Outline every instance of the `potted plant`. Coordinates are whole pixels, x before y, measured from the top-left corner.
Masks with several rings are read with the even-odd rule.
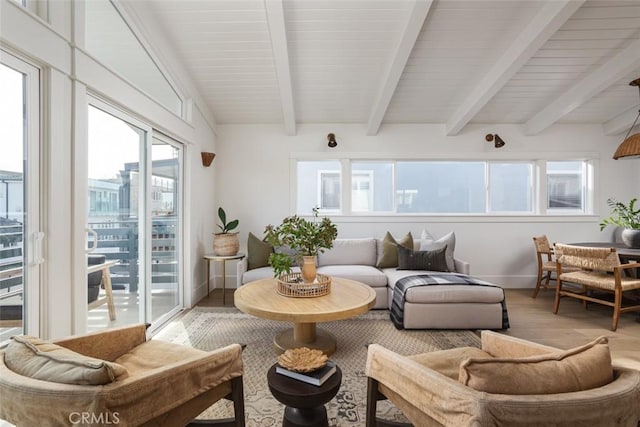
[[[218,216],[221,224],[217,224],[217,226],[221,231],[218,233],[214,233],[213,242],[213,248],[215,255],[222,256],[232,256],[237,254],[239,250],[239,241],[237,232],[230,232],[239,226],[239,219],[237,219],[227,222],[226,212],[221,206],[218,210]]]
[[[291,272],[291,268],[294,262],[300,263],[302,277],[305,282],[312,282],[316,275],[316,259],[318,254],[333,247],[333,242],[337,236],[337,227],[327,216],[318,221],[318,208],[313,208],[313,220],[307,220],[296,215],[285,218],[279,226],[268,225],[265,230],[265,240],[274,247],[287,248],[288,252],[281,251],[272,253],[269,258],[269,263],[274,270],[275,277]]]
[[[621,235],[623,242],[628,246],[632,248],[640,248],[640,208],[636,209],[635,204],[638,198],[633,198],[627,205],[614,199],[608,199],[607,202],[611,210],[611,216],[602,220],[600,224],[601,231],[608,225],[615,225],[623,228]]]

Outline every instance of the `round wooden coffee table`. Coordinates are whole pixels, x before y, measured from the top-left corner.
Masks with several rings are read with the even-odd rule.
[[[278,294],[276,290],[277,284],[275,279],[264,279],[248,283],[235,290],[234,299],[235,306],[240,310],[257,317],[294,323],[293,329],[287,330],[277,335],[273,341],[277,352],[281,353],[290,348],[306,347],[318,349],[329,355],[333,354],[337,349],[335,337],[327,331],[316,329],[316,323],[346,319],[366,312],[375,305],[375,291],[369,286],[359,282],[347,279],[332,277],[331,292],[327,295],[319,297],[303,298],[288,297]]]
[[[311,427],[324,427],[328,425],[327,413],[324,404],[330,401],[337,393],[341,384],[342,372],[338,366],[336,372],[320,386],[313,385],[276,373],[274,364],[267,373],[268,387],[275,398],[286,406],[283,419],[283,427],[296,427],[300,426]]]

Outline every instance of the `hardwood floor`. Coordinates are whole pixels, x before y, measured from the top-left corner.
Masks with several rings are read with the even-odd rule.
[[[555,295],[554,290],[541,290],[537,298],[531,299],[533,289],[506,289],[506,296],[511,328],[503,333],[513,336],[564,349],[583,344],[603,335],[608,337],[614,361],[621,365],[640,369],[640,318],[638,313],[627,313],[622,315],[616,332],[611,331],[612,309],[598,304],[590,304],[586,311],[580,300],[563,297],[557,316],[552,312]],[[221,290],[213,290],[210,295],[199,302],[196,306],[205,307],[222,307]],[[225,307],[233,307],[233,290],[227,290]]]

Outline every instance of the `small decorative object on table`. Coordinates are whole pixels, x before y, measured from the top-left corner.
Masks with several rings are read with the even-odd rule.
[[[316,349],[310,349],[306,347],[286,350],[283,354],[278,357],[278,364],[276,367],[276,373],[308,383],[313,385],[320,386],[336,372],[336,364],[328,359],[327,355],[321,351]]]
[[[623,228],[622,232],[620,237],[627,246],[631,248],[640,248],[640,208],[636,208],[635,204],[638,199],[633,198],[626,204],[610,198],[606,201],[611,210],[611,216],[602,220],[600,224],[601,232],[608,225],[614,225]]]
[[[269,264],[274,270],[274,278],[284,273],[290,273],[294,261],[300,265],[303,280],[312,284],[316,275],[316,267],[317,255],[321,253],[326,249],[331,249],[337,236],[337,227],[328,217],[324,217],[318,222],[319,208],[313,208],[313,221],[307,220],[296,215],[285,218],[282,223],[276,227],[268,225],[265,230],[265,241],[277,248],[288,248],[288,251],[276,251],[269,256]]]
[[[291,273],[287,274],[283,274],[276,279],[277,283],[277,292],[281,295],[289,297],[317,297],[329,294],[331,290],[331,277],[323,274],[317,274],[315,280],[310,283],[304,282],[301,276],[301,273]]]
[[[226,213],[221,206],[218,210],[218,216],[222,225],[218,224],[217,226],[222,231],[214,234],[213,245],[214,254],[218,256],[235,256],[239,250],[238,232],[230,232],[239,226],[239,221],[237,219],[227,222]]]

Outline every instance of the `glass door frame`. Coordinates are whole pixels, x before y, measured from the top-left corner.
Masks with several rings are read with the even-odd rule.
[[[145,141],[141,143],[139,156],[141,169],[144,163],[144,178],[140,184],[140,192],[145,195],[138,212],[140,220],[138,226],[139,235],[145,237],[139,241],[139,247],[144,246],[144,250],[139,250],[140,263],[138,280],[140,296],[144,295],[144,298],[139,298],[139,321],[151,323],[152,315],[151,283],[152,275],[151,267],[152,257],[152,205],[150,188],[152,181],[152,149],[153,139],[157,139],[178,149],[179,155],[180,178],[179,195],[179,208],[181,215],[178,227],[180,234],[178,253],[179,268],[178,273],[178,294],[179,304],[169,312],[153,322],[149,329],[150,333],[184,308],[184,288],[185,284],[184,275],[185,244],[184,231],[184,191],[185,187],[184,144],[155,130],[151,125],[137,118],[131,113],[117,107],[92,93],[87,93],[86,109],[92,106],[105,112],[125,122],[143,130],[145,134]],[[77,304],[75,310],[81,310],[85,318],[84,325],[87,326],[88,314],[85,304],[81,309]],[[88,193],[84,191],[82,197],[86,198]],[[82,300],[86,302],[86,295]],[[85,165],[88,159],[84,159]],[[86,225],[86,213],[84,221]],[[83,178],[87,180],[88,175]]]
[[[42,106],[41,101],[41,70],[36,66],[3,49],[0,49],[0,63],[24,75],[23,88],[25,108],[24,112],[23,153],[23,179],[25,215],[23,229],[23,332],[30,335],[39,336],[41,328],[41,310],[42,272],[41,265],[45,262],[43,241],[44,237],[41,226],[42,208],[43,204],[41,199],[42,177],[40,157],[42,136],[41,129]]]
[[[177,227],[178,233],[178,247],[176,247],[178,267],[177,275],[178,281],[178,302],[177,306],[157,319],[150,328],[151,334],[159,326],[163,324],[174,316],[184,308],[184,255],[185,251],[184,208],[185,171],[184,162],[184,145],[172,138],[153,129],[148,142],[146,159],[147,163],[147,183],[151,183],[153,178],[152,175],[153,168],[152,163],[153,140],[155,139],[178,150],[179,179],[178,194],[178,210],[179,214]],[[148,226],[146,232],[146,240],[148,243],[145,248],[146,255],[150,261],[152,261],[152,210],[151,191],[146,191],[146,219]],[[152,300],[152,288],[150,279],[149,284],[145,289],[146,297],[150,303]],[[152,278],[151,262],[144,265],[146,277]],[[152,319],[152,304],[146,304],[146,319]]]

